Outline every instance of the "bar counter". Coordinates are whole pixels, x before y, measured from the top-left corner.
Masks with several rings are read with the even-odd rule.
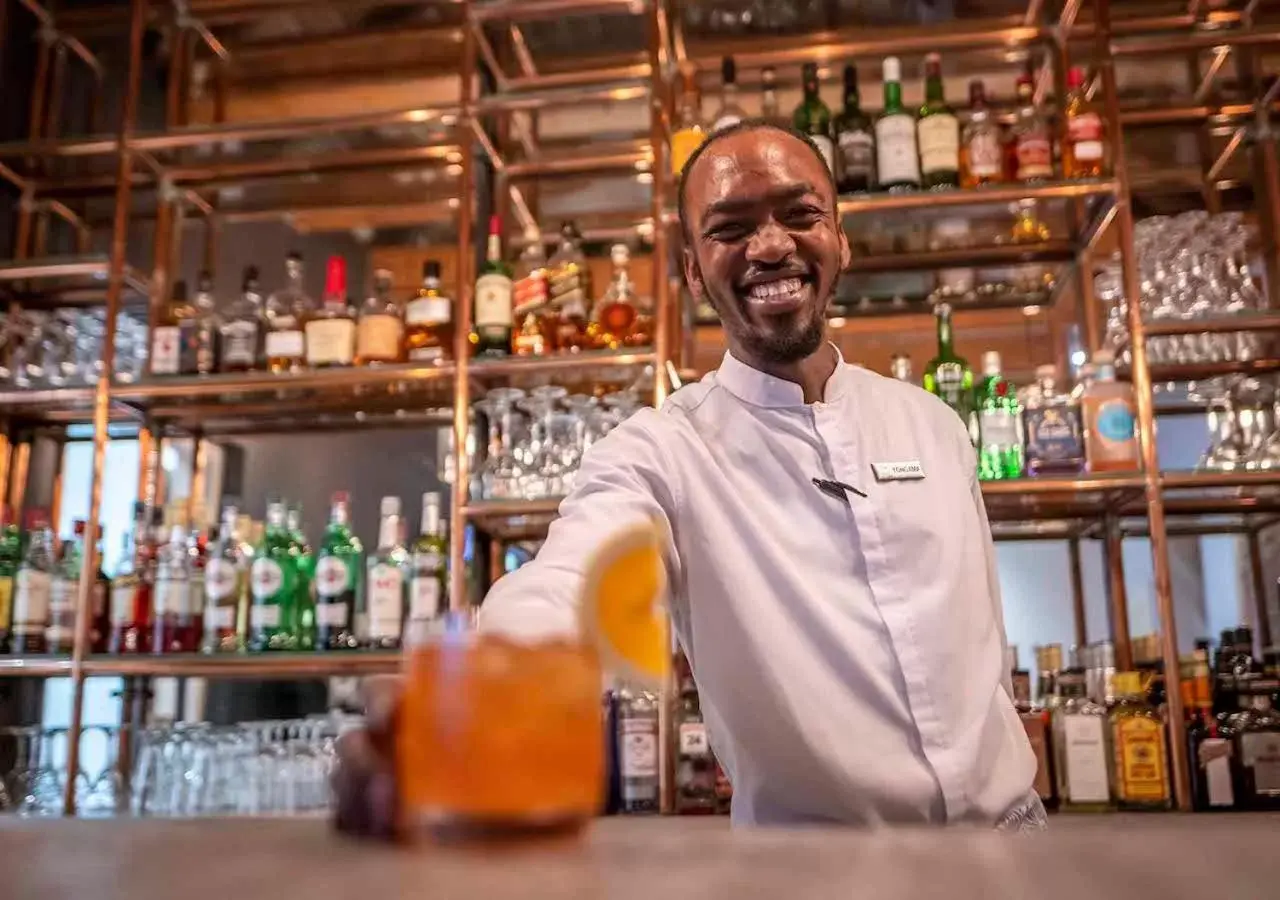
[[[1280,815],[1055,817],[1047,833],[1019,837],[976,830],[870,832],[828,829],[731,831],[720,819],[614,819],[595,822],[582,838],[518,844],[394,847],[341,839],[319,820],[120,821],[0,820],[0,894],[5,900],[115,898],[123,900],[237,900],[429,898],[608,898],[614,900],[666,900],[755,897],[836,898],[987,900],[994,898],[1169,900],[1215,897],[1243,900],[1280,897],[1280,869],[1275,862]]]

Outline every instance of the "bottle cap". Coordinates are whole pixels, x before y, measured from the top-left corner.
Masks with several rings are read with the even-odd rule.
[[[399,497],[393,496],[387,496],[382,498],[380,506],[380,512],[382,516],[399,515],[401,510],[401,502]]]
[[[723,84],[733,84],[736,80],[736,65],[732,56],[725,56],[722,60],[722,65],[721,69],[722,75]]]
[[[331,494],[331,503],[336,505],[340,503],[345,504],[349,502],[349,493],[345,491],[339,491]]]
[[[891,56],[884,59],[882,64],[883,80],[887,82],[899,82],[901,79],[901,69],[900,60],[896,57]]]
[[[619,266],[626,265],[629,261],[629,248],[624,244],[614,244],[611,249],[611,260],[615,266]]]
[[[490,216],[489,225],[489,235],[500,235],[502,232],[502,224],[501,217],[495,214]]]
[[[1078,66],[1072,66],[1068,72],[1067,84],[1069,88],[1077,88],[1083,86],[1085,79],[1084,70]]]
[[[441,277],[441,265],[438,261],[432,260],[426,260],[423,265],[423,275],[424,279],[434,279],[439,280]]]
[[[985,87],[984,82],[980,79],[972,79],[969,84],[969,94],[971,106],[980,106],[986,104]]]
[[[1000,373],[1001,367],[1001,358],[998,351],[985,351],[982,356],[982,362],[985,375],[996,375]]]
[[[300,264],[303,262],[303,256],[299,251],[293,250],[288,253],[286,257],[287,263]]]
[[[325,291],[327,295],[339,297],[345,296],[347,281],[347,270],[345,257],[335,255],[328,258],[326,266],[326,278]]]
[[[763,86],[770,88],[774,86],[776,82],[776,70],[771,66],[766,66],[761,73],[761,81]]]

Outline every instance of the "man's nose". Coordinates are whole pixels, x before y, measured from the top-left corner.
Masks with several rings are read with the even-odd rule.
[[[748,261],[770,264],[780,263],[796,252],[796,245],[789,232],[774,220],[770,220],[754,233],[748,243],[746,253]]]

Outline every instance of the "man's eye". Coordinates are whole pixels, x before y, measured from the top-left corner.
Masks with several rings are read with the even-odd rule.
[[[715,226],[709,230],[709,235],[714,239],[722,241],[731,241],[738,240],[747,235],[748,229],[739,223],[725,223]]]
[[[786,211],[782,217],[783,221],[788,224],[803,225],[810,225],[815,223],[821,218],[822,212],[815,207],[807,206],[802,207],[795,207]]]

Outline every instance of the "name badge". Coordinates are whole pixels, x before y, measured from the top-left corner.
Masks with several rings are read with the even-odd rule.
[[[925,477],[922,465],[917,459],[908,461],[876,463],[872,463],[873,472],[876,480],[880,482],[907,480],[919,480]]]

